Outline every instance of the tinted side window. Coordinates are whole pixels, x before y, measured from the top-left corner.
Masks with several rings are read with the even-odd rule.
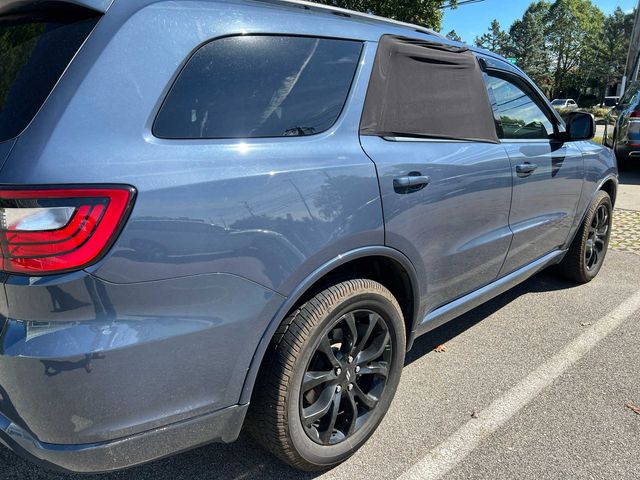
[[[549,139],[555,131],[553,125],[544,112],[535,102],[532,95],[515,83],[502,77],[487,75],[485,79],[491,102],[497,117],[499,137],[505,139]]]
[[[0,16],[0,142],[10,139],[20,134],[29,123],[43,104],[71,60],[96,24],[99,17],[92,12],[81,9],[68,9],[63,16],[55,10],[33,11],[23,14]]]
[[[338,117],[344,105],[356,70],[362,47],[361,42],[303,37],[275,36],[237,36],[215,40],[201,47],[188,62],[169,93],[159,113],[154,126],[154,135],[164,138],[233,138],[299,136],[322,132],[331,127]]]

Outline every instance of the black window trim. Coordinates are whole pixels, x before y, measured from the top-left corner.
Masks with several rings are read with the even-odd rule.
[[[499,68],[492,65],[485,68],[485,73],[511,82],[526,92],[532,99],[551,123],[554,130],[553,136],[547,139],[510,139],[502,138],[498,135],[500,143],[548,143],[556,141],[565,130],[564,123],[556,112],[548,106],[548,102],[527,79],[510,70]],[[496,115],[496,123],[501,121]]]
[[[362,63],[366,40],[358,38],[336,37],[321,35],[289,33],[267,32],[240,33],[236,32],[210,38],[199,43],[188,53],[167,82],[159,97],[158,101],[150,116],[147,130],[153,139],[164,142],[216,143],[221,142],[225,143],[242,141],[247,142],[258,140],[267,140],[292,141],[311,138],[327,134],[340,122],[352,98],[356,80],[362,68]],[[347,41],[360,43],[360,52],[347,94],[341,110],[334,121],[327,129],[307,135],[289,136],[263,136],[241,137],[217,137],[179,138],[158,136],[155,132],[155,125],[159,115],[176,83],[194,56],[205,46],[216,41],[236,37],[248,37],[289,37]]]

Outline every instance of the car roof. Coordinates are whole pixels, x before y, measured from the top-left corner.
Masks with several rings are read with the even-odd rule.
[[[511,69],[511,65],[504,57],[493,52],[447,39],[439,33],[427,27],[413,24],[371,14],[317,3],[305,0],[199,0],[214,3],[222,1],[236,3],[259,3],[276,5],[288,9],[304,9],[306,13],[333,14],[347,22],[353,22],[379,28],[386,26],[393,30],[394,35],[405,30],[407,36],[420,34],[441,40],[445,43],[460,46],[465,46],[475,53],[491,57],[505,63],[507,68]],[[100,12],[106,12],[116,2],[130,2],[138,8],[143,8],[144,6],[162,2],[164,0],[56,0],[56,3],[66,3],[93,9]],[[37,5],[41,0],[0,0],[0,14],[5,11],[31,4]],[[512,69],[522,73],[520,69],[514,68]],[[195,3],[187,0],[183,3]],[[173,3],[181,3],[177,1]]]

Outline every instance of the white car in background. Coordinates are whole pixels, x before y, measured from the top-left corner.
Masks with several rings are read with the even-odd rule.
[[[553,107],[557,109],[574,110],[578,109],[578,106],[576,102],[572,99],[555,99],[551,102]]]

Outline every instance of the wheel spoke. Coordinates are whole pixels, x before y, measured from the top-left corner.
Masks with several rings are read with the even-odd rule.
[[[351,346],[350,351],[353,351],[356,347],[358,340],[358,332],[355,317],[353,312],[349,312],[345,317],[345,322],[347,325],[351,339]]]
[[[374,360],[378,359],[383,353],[390,341],[390,336],[388,330],[385,328],[384,332],[382,332],[375,338],[371,344],[367,349],[362,351],[358,356],[356,361],[358,365],[365,365]]]
[[[376,375],[381,376],[386,378],[388,375],[388,366],[386,362],[373,362],[369,364],[362,367],[359,372],[360,375]]]
[[[339,412],[340,408],[341,397],[341,393],[337,392],[333,397],[328,417],[328,423],[325,429],[324,427],[320,433],[320,440],[325,443],[329,443],[331,439]]]
[[[302,421],[305,426],[311,426],[316,421],[327,415],[333,404],[334,397],[336,393],[335,387],[331,386],[327,386],[322,392],[318,400],[308,407],[302,409]]]
[[[370,337],[378,322],[378,314],[370,313],[367,317],[368,323],[365,331],[363,335],[359,338],[357,346],[353,350],[352,354],[355,358],[364,349],[370,338]]]
[[[593,247],[592,254],[590,261],[589,268],[593,268],[598,263],[599,257],[598,249]]]
[[[349,426],[347,431],[344,435],[349,436],[354,431],[356,426],[358,415],[358,409],[353,391],[347,391],[347,404],[351,411]]]
[[[340,363],[336,357],[328,337],[324,337],[317,349],[324,354],[329,362],[333,367],[339,367]]]
[[[324,383],[336,383],[337,377],[333,371],[326,372],[318,371],[309,371],[305,373],[303,381],[302,388],[302,392],[305,393],[314,388]]]
[[[370,410],[371,410],[376,406],[378,402],[378,398],[370,394],[364,393],[357,383],[354,383],[353,392],[354,396],[363,404]]]

